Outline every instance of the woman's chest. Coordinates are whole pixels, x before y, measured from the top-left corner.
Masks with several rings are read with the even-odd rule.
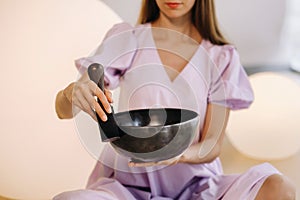
[[[198,113],[204,110],[200,109],[206,106],[208,93],[208,83],[209,75],[205,75],[206,71],[207,70],[201,71],[201,68],[205,68],[204,64],[198,63],[198,66],[194,63],[188,62],[184,68],[179,72],[173,80],[169,77],[165,68],[157,54],[156,48],[146,48],[144,49],[139,49],[135,57],[129,70],[124,75],[120,83],[121,89],[120,100],[124,103],[122,107],[124,110],[144,107],[177,107],[195,110]],[[194,61],[198,61],[195,58]]]
[[[193,60],[193,58],[199,47],[199,44],[186,41],[179,41],[177,42],[165,40],[157,40],[154,46],[157,50],[156,51],[157,56],[166,73],[171,81],[175,80],[178,75],[187,67],[189,67],[189,63]]]

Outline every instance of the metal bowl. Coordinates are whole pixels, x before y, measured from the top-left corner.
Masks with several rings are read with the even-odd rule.
[[[199,117],[197,113],[189,110],[172,108],[162,108],[158,109],[151,109],[133,110],[126,112],[116,113],[106,113],[108,120],[104,122],[96,114],[98,122],[102,141],[111,143],[114,149],[120,154],[130,158],[136,162],[154,162],[169,159],[177,156],[183,153],[186,149],[193,141],[195,135],[199,133]],[[104,90],[104,69],[102,65],[95,62],[88,67],[88,74],[91,80],[95,82],[102,91]],[[98,98],[97,100],[102,107],[101,101]]]
[[[111,142],[112,147],[120,154],[124,156],[129,157],[135,162],[155,162],[172,158],[181,154],[191,145],[197,133],[199,135],[199,117],[197,113],[190,110],[171,108],[161,108],[157,109],[151,109],[133,110],[126,112],[115,113],[114,116],[116,122],[119,130],[119,134],[120,138]]]

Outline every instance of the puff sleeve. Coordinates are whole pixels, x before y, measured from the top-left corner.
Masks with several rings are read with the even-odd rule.
[[[208,102],[224,106],[230,108],[231,110],[235,110],[247,108],[250,106],[254,99],[253,92],[247,75],[245,71],[240,62],[239,56],[235,48],[231,45],[227,45],[222,47],[223,48],[218,58],[215,63],[217,67],[213,67],[212,71],[211,80],[208,97]]]
[[[120,23],[113,26],[106,34],[103,41],[97,49],[92,56],[82,58],[75,60],[75,65],[81,74],[85,72],[89,65],[96,63],[102,64],[104,67],[105,79],[105,84],[109,89],[113,89],[117,87],[119,83],[120,78],[130,66],[134,57],[137,47],[137,41],[134,34],[134,28],[130,24],[126,23]]]

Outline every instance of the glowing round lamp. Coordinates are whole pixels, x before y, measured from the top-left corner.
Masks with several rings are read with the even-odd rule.
[[[255,100],[249,109],[232,112],[229,121],[227,132],[228,137],[233,146],[243,154],[252,158],[262,160],[275,160],[287,158],[298,152],[300,148],[300,85],[296,82],[286,76],[277,73],[265,72],[252,75],[250,79],[254,92]]]

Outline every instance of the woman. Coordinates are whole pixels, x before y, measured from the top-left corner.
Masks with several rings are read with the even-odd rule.
[[[107,90],[103,93],[88,77],[86,70],[91,63],[102,63],[105,68],[105,81],[107,88],[113,89],[120,85],[121,90],[119,106],[120,110],[137,109],[153,107],[177,107],[190,109],[196,111],[200,117],[200,132],[195,139],[194,143],[181,155],[172,159],[154,163],[135,163],[117,154],[108,145],[104,150],[88,182],[87,189],[62,193],[54,199],[201,199],[209,200],[224,199],[295,199],[295,190],[289,181],[270,165],[266,163],[253,167],[243,174],[229,175],[223,175],[219,156],[229,115],[230,110],[248,108],[253,100],[252,90],[246,75],[240,64],[238,54],[233,46],[228,44],[218,28],[216,20],[213,0],[144,0],[139,20],[140,24],[135,27],[125,23],[117,24],[108,32],[104,40],[94,56],[77,60],[75,65],[83,75],[77,82],[72,83],[58,94],[56,100],[56,110],[59,118],[71,118],[80,110],[85,111],[95,119],[94,109],[103,121],[107,120],[105,113],[95,100],[94,95],[100,99],[108,113],[110,113],[111,93]],[[72,104],[76,109],[72,110]]]

